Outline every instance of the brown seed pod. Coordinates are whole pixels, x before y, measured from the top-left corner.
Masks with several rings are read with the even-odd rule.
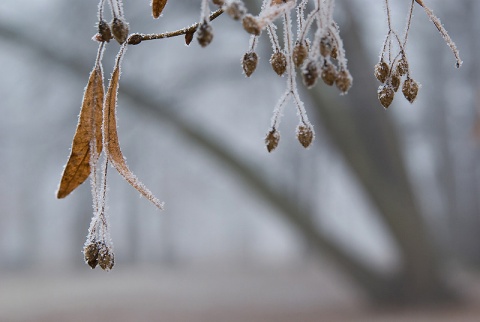
[[[341,94],[346,94],[350,88],[352,84],[352,78],[348,70],[344,69],[341,69],[337,75],[337,77],[335,81],[337,88],[343,93]]]
[[[400,76],[402,76],[408,73],[409,65],[405,55],[402,55],[402,56],[396,65],[396,73]]]
[[[111,29],[113,36],[117,41],[118,43],[123,44],[127,39],[128,34],[129,30],[128,23],[126,23],[123,19],[119,18],[114,18],[112,22],[111,23]]]
[[[287,65],[287,60],[285,54],[282,52],[278,51],[274,53],[273,53],[270,59],[270,62],[273,69],[279,76],[281,76],[285,73]]]
[[[396,74],[391,75],[390,83],[392,86],[395,92],[397,92],[399,88],[401,83],[401,79],[399,75],[395,73]]]
[[[86,246],[85,246],[83,251],[84,253],[85,262],[93,269],[97,266],[98,262],[98,255],[99,251],[98,247],[96,243],[91,243]]]
[[[101,41],[102,42],[108,42],[113,38],[111,29],[107,22],[103,20],[100,20],[98,24],[98,32],[99,36],[97,40]]]
[[[382,83],[385,83],[386,79],[387,80],[390,70],[389,65],[382,59],[375,65],[374,70],[374,74],[377,79]]]
[[[317,65],[315,61],[309,61],[305,66],[302,73],[304,86],[305,85],[308,89],[314,86],[319,76]]]
[[[224,4],[224,0],[212,0],[213,4],[217,5],[218,6],[222,6]]]
[[[201,47],[205,47],[209,45],[213,39],[213,29],[209,23],[205,21],[204,22],[200,24],[196,31],[197,35],[197,40],[199,43]]]
[[[151,2],[152,10],[152,14],[155,19],[159,18],[167,2],[167,0],[152,0]]]
[[[100,245],[98,255],[98,264],[103,270],[107,270],[107,271],[112,269],[114,265],[114,255],[111,249],[112,248],[107,247],[104,243],[100,243]]]
[[[239,20],[243,18],[247,12],[243,2],[238,0],[234,0],[229,2],[225,5],[224,10],[231,18],[235,20]]]
[[[312,127],[308,125],[302,124],[297,127],[297,129],[296,134],[299,141],[304,148],[308,148],[311,144],[314,138],[314,133]]]
[[[338,49],[336,45],[334,45],[330,54],[330,57],[334,59],[337,59],[338,53]]]
[[[331,53],[333,48],[332,41],[330,37],[325,36],[321,38],[320,43],[320,53],[323,57],[327,58],[326,57],[330,56]]]
[[[379,86],[377,93],[378,94],[378,98],[380,102],[384,108],[388,108],[392,102],[394,98],[395,93],[393,88],[390,84],[387,84]]]
[[[419,86],[417,82],[410,78],[407,78],[404,82],[402,88],[402,92],[406,99],[411,103],[413,103],[417,96],[419,88]]]
[[[254,17],[250,14],[246,14],[242,20],[242,24],[245,30],[249,33],[257,36],[260,35],[261,31],[261,28],[255,17]]]
[[[300,43],[297,42],[295,46],[294,47],[292,55],[293,61],[296,67],[300,67],[308,56],[308,52],[307,48],[304,44]]]
[[[325,84],[331,86],[334,84],[337,77],[337,72],[335,67],[332,63],[325,61],[321,69],[321,77]]]
[[[251,75],[255,70],[257,66],[258,62],[258,57],[256,53],[254,52],[248,52],[244,54],[242,61],[242,65],[244,72],[247,77],[250,77]]]
[[[274,128],[270,131],[269,131],[265,139],[265,142],[268,152],[272,152],[278,145],[280,139],[280,135],[278,131]]]
[[[139,34],[132,34],[128,39],[128,44],[131,45],[137,45],[141,43],[143,39],[141,35]]]

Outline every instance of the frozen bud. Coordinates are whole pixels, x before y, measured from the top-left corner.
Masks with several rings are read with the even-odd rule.
[[[387,80],[390,70],[389,65],[382,59],[375,65],[374,70],[374,74],[377,79],[382,83],[385,83],[386,79]]]
[[[294,63],[296,67],[300,67],[308,56],[308,52],[307,47],[303,44],[297,42],[293,50],[292,56],[293,60]]]
[[[96,243],[91,243],[87,245],[83,249],[85,261],[93,270],[97,265],[98,263],[98,257],[99,251],[98,247]]]
[[[249,33],[257,36],[260,35],[261,31],[261,28],[258,22],[255,17],[254,17],[250,14],[246,14],[248,15],[245,15],[242,21],[243,26],[245,30]]]
[[[98,40],[102,42],[108,42],[113,38],[111,29],[107,22],[103,20],[100,20],[98,24],[98,33],[99,35]]]
[[[141,43],[143,39],[141,35],[139,34],[132,34],[128,39],[128,44],[131,45],[137,45]]]
[[[274,53],[273,53],[270,59],[270,62],[273,69],[279,76],[281,76],[285,73],[287,64],[287,60],[285,54],[282,52],[278,51]]]
[[[404,82],[402,88],[402,92],[406,99],[411,103],[413,103],[417,96],[419,88],[419,86],[417,82],[410,78],[407,78]]]
[[[210,24],[206,21],[204,21],[204,22],[200,24],[196,31],[197,33],[197,39],[201,47],[205,47],[209,45],[213,39],[213,29]]]
[[[397,74],[393,74],[391,77],[390,82],[395,92],[397,92],[399,88],[401,83],[401,79],[399,75]]]
[[[320,53],[323,57],[327,57],[330,56],[331,53],[333,48],[332,42],[330,37],[325,37],[322,37],[320,41]]]
[[[409,67],[408,62],[404,54],[396,64],[396,72],[401,76],[407,74],[408,72]]]
[[[107,270],[107,271],[112,269],[114,265],[114,255],[112,249],[104,244],[105,243],[101,243],[99,247],[98,258],[98,264],[103,270]]]
[[[258,57],[256,53],[254,52],[248,52],[244,54],[242,61],[242,66],[245,74],[248,78],[254,72],[257,66],[258,61]]]
[[[337,76],[337,72],[335,67],[332,63],[325,61],[321,69],[321,77],[325,84],[332,86],[335,82]]]
[[[297,127],[296,135],[297,133],[297,138],[301,144],[304,148],[308,148],[312,142],[314,138],[314,133],[312,127],[308,125],[302,124]]]
[[[384,108],[388,108],[392,102],[394,98],[394,94],[395,94],[393,87],[389,84],[384,84],[386,85],[382,85],[378,88],[377,95],[378,93],[378,98],[380,102]]]
[[[266,135],[265,142],[268,152],[272,152],[278,145],[280,139],[280,135],[278,131],[274,128]]]
[[[352,84],[352,78],[348,70],[344,69],[341,69],[337,75],[335,82],[337,87],[342,93],[342,94],[346,94],[350,88]]]
[[[188,47],[192,41],[194,36],[194,32],[187,32],[185,35],[185,43]]]
[[[304,85],[308,88],[310,88],[314,86],[319,75],[317,65],[315,61],[309,61],[306,65],[303,70],[302,77],[303,75],[303,81]]]
[[[243,2],[239,0],[234,0],[226,3],[223,9],[231,18],[235,20],[239,20],[244,17],[247,11],[245,7]]]
[[[127,39],[128,34],[129,30],[128,23],[126,23],[123,19],[119,18],[114,18],[111,24],[111,29],[113,36],[117,41],[118,43],[123,44]]]

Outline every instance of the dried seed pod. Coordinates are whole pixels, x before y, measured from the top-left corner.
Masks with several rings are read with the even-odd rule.
[[[308,88],[310,88],[314,86],[317,80],[319,75],[317,65],[315,61],[309,61],[305,66],[302,73],[304,85]]]
[[[280,135],[278,131],[274,128],[270,131],[269,131],[265,139],[265,142],[268,152],[272,152],[278,145],[280,139]]]
[[[195,32],[187,32],[185,35],[185,43],[188,47],[189,46],[193,39],[194,35]]]
[[[107,270],[107,271],[112,269],[114,265],[114,256],[113,252],[110,247],[107,246],[103,243],[101,243],[99,248],[98,257],[98,264],[103,270]]]
[[[325,84],[331,86],[334,84],[337,77],[337,72],[335,67],[332,63],[325,61],[321,69],[321,77]]]
[[[244,72],[247,77],[250,77],[251,75],[255,70],[257,66],[258,62],[258,57],[256,53],[254,52],[248,52],[244,54],[242,61],[242,65]]]
[[[408,73],[409,65],[405,55],[402,55],[402,56],[396,65],[396,73],[400,76],[402,76]]]
[[[304,148],[308,148],[311,144],[314,138],[314,133],[312,127],[308,125],[302,124],[297,127],[297,129],[296,134],[299,141]]]
[[[344,69],[341,69],[337,75],[337,77],[335,81],[337,88],[343,93],[341,94],[346,94],[350,88],[352,84],[352,78],[348,70]]]
[[[395,92],[397,92],[399,88],[401,83],[401,79],[399,75],[395,73],[396,74],[391,75],[390,83],[392,86]]]
[[[254,17],[250,14],[246,14],[242,20],[242,24],[245,30],[249,33],[257,36],[260,35],[261,31],[261,28],[258,22],[255,17]]]
[[[323,57],[327,58],[326,57],[330,56],[331,53],[333,48],[332,41],[330,37],[325,36],[321,38],[320,43],[320,53]]]
[[[404,82],[402,88],[402,92],[406,99],[411,103],[413,103],[417,96],[419,88],[419,86],[417,82],[410,78],[407,78]]]
[[[270,59],[270,62],[273,69],[279,76],[281,76],[285,73],[287,65],[287,60],[285,54],[282,52],[278,51],[274,53],[273,53]]]
[[[123,44],[127,39],[128,34],[129,30],[128,23],[126,23],[123,19],[119,18],[114,18],[112,22],[111,23],[111,29],[113,36],[117,41],[118,43]]]
[[[296,67],[300,67],[308,56],[308,52],[307,48],[304,44],[297,42],[295,46],[294,47],[292,55],[293,61]]]
[[[394,98],[395,93],[393,88],[390,84],[386,84],[384,85],[379,86],[377,93],[378,94],[378,98],[380,102],[384,108],[388,108],[392,102]]]
[[[85,246],[83,251],[84,253],[85,262],[93,269],[97,266],[98,262],[98,255],[99,251],[97,243],[92,242],[86,246]]]
[[[224,4],[224,0],[212,0],[213,4],[217,5],[218,6],[222,6]]]
[[[152,14],[155,19],[159,18],[167,2],[167,0],[152,0],[151,2],[152,10]]]
[[[334,45],[330,54],[330,57],[334,59],[337,59],[338,53],[338,49],[336,45]]]
[[[382,83],[385,83],[386,79],[387,80],[390,70],[389,65],[382,59],[375,65],[374,70],[374,74],[377,79]]]
[[[205,47],[209,45],[213,39],[213,29],[210,24],[206,21],[204,21],[204,22],[200,24],[196,31],[197,35],[197,39],[199,43],[202,47]]]
[[[108,42],[113,38],[111,29],[107,22],[103,20],[100,20],[98,24],[98,32],[99,36],[97,40],[101,41],[102,42]]]
[[[243,2],[239,0],[232,0],[234,1],[230,1],[226,4],[225,5],[223,9],[231,18],[235,20],[239,20],[243,18],[247,12]]]

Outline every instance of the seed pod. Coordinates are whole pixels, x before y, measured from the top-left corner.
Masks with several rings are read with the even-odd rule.
[[[242,65],[244,72],[247,77],[250,77],[251,75],[255,70],[257,66],[258,61],[258,57],[256,53],[254,52],[248,52],[244,54],[242,61]]]
[[[126,41],[128,34],[129,30],[128,23],[126,23],[123,19],[119,18],[114,18],[112,22],[111,23],[111,29],[113,36],[117,41],[118,43],[122,44]]]
[[[196,31],[197,35],[197,39],[201,47],[205,47],[209,45],[213,39],[213,29],[210,24],[206,21],[204,21],[204,22],[200,24]]]
[[[380,102],[384,108],[388,108],[392,102],[394,98],[395,93],[393,88],[390,84],[386,84],[384,85],[379,86],[377,93],[378,94],[378,98]]]
[[[103,20],[100,20],[98,24],[98,33],[99,35],[98,40],[102,42],[108,42],[113,38],[111,29],[107,22]]]
[[[391,76],[390,83],[392,86],[395,92],[397,92],[399,88],[401,83],[401,79],[399,75],[398,74],[394,74],[392,75]]]
[[[406,99],[411,103],[413,103],[417,96],[419,88],[419,86],[417,82],[410,78],[408,78],[403,82],[402,92]]]
[[[302,124],[297,127],[296,135],[297,133],[297,138],[301,144],[304,148],[308,148],[311,144],[314,138],[314,133],[312,127],[308,125]]]
[[[304,44],[297,42],[293,50],[292,56],[293,60],[294,63],[296,67],[300,67],[308,56],[308,52],[307,48]]]
[[[107,270],[107,271],[112,269],[114,265],[114,255],[110,247],[107,246],[103,243],[101,243],[99,248],[98,259],[98,264],[103,270]]]
[[[338,72],[337,77],[335,81],[337,88],[343,93],[341,94],[346,94],[350,88],[352,84],[352,78],[348,70],[344,69],[341,69],[339,73]]]
[[[245,15],[242,21],[242,24],[245,30],[249,33],[257,36],[260,35],[261,31],[261,28],[259,24],[255,18],[250,14],[246,14],[248,15]]]
[[[224,0],[212,0],[213,4],[217,5],[218,6],[222,6],[224,4]]]
[[[326,57],[330,56],[333,47],[332,44],[331,38],[325,36],[321,38],[320,43],[320,53],[323,57],[327,58]]]
[[[303,81],[304,85],[308,88],[310,88],[314,86],[317,80],[319,75],[317,65],[315,61],[309,61],[306,65],[303,70],[302,77],[303,75]]]
[[[96,243],[91,243],[86,246],[85,246],[83,251],[84,253],[85,262],[93,269],[97,266],[98,262],[98,255],[99,251],[98,247]]]
[[[225,5],[224,10],[231,18],[235,20],[239,20],[244,17],[247,11],[245,7],[243,2],[238,0],[234,0],[229,2]]]
[[[402,56],[396,65],[396,71],[399,76],[402,76],[408,73],[409,65],[405,55],[402,55]]]
[[[152,0],[151,2],[152,10],[152,14],[155,19],[159,18],[167,2],[167,0]]]
[[[272,152],[278,145],[280,139],[280,135],[278,131],[274,128],[266,135],[265,142],[268,152]]]
[[[325,84],[331,86],[334,84],[337,77],[337,72],[335,67],[332,63],[325,61],[321,69],[321,77]]]
[[[287,65],[287,60],[285,54],[282,52],[278,51],[274,53],[273,53],[270,59],[270,62],[273,69],[279,76],[281,76],[285,73]]]
[[[338,51],[338,49],[336,45],[334,45],[330,54],[330,57],[334,59],[337,59]]]
[[[386,79],[387,80],[390,70],[390,69],[387,63],[382,59],[375,65],[374,70],[374,74],[377,79],[382,83],[385,83]]]

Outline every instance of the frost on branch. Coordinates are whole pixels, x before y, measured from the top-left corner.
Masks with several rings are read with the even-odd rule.
[[[57,198],[64,198],[90,177],[93,206],[93,215],[83,252],[86,263],[92,268],[99,266],[106,271],[114,267],[113,245],[110,237],[108,216],[106,212],[107,172],[110,164],[138,191],[161,210],[163,205],[138,179],[130,170],[121,151],[118,137],[116,113],[121,64],[128,45],[138,45],[149,40],[156,40],[184,36],[188,46],[196,36],[199,46],[205,47],[211,43],[214,36],[213,21],[224,12],[251,34],[247,50],[240,59],[243,71],[248,78],[252,76],[260,60],[255,48],[266,33],[273,49],[268,61],[275,73],[285,80],[285,90],[273,110],[270,127],[264,140],[268,153],[278,148],[280,137],[279,129],[283,110],[290,102],[296,108],[299,123],[294,133],[299,143],[305,148],[310,147],[315,139],[314,129],[308,118],[304,104],[300,97],[297,85],[297,73],[307,88],[311,88],[321,81],[329,86],[335,85],[341,94],[346,94],[352,86],[353,79],[348,69],[347,60],[339,27],[334,19],[335,0],[264,0],[259,13],[250,13],[242,0],[212,0],[211,3],[217,7],[216,11],[210,12],[209,0],[200,0],[200,20],[190,26],[175,31],[156,34],[129,33],[129,25],[124,15],[122,0],[108,0],[111,20],[108,24],[104,17],[107,0],[99,0],[97,29],[93,39],[99,43],[98,53],[85,90],[77,128],[74,136],[70,155],[64,170],[57,194]],[[401,86],[403,96],[412,104],[416,99],[420,86],[412,77],[406,51],[406,46],[415,4],[420,5],[446,41],[455,56],[458,68],[462,63],[457,48],[438,19],[422,0],[411,0],[406,29],[402,37],[392,27],[389,0],[384,0],[388,25],[388,29],[382,49],[379,62],[374,66],[374,75],[381,83],[377,93],[381,105],[388,109]],[[111,39],[115,39],[121,46],[117,56],[106,95],[104,91],[104,77],[102,67],[102,53]],[[168,0],[151,0],[153,18],[160,18]]]

